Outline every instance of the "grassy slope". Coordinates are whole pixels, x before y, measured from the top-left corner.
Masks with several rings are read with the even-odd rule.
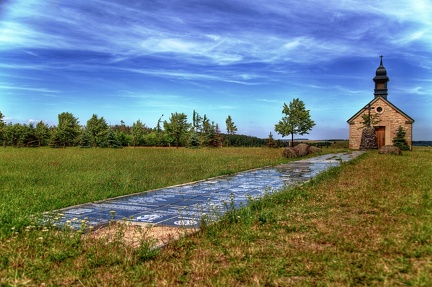
[[[226,216],[220,223],[203,228],[201,232],[173,243],[157,255],[143,248],[131,249],[121,245],[85,241],[77,237],[73,240],[52,232],[35,231],[28,234],[19,233],[1,242],[0,251],[4,256],[0,264],[0,282],[5,283],[62,285],[91,286],[174,286],[178,285],[199,286],[290,286],[347,286],[351,285],[380,286],[399,286],[403,285],[432,286],[432,193],[430,183],[432,179],[432,149],[417,149],[402,156],[385,156],[372,152],[353,162],[327,172],[304,186],[270,196]]]

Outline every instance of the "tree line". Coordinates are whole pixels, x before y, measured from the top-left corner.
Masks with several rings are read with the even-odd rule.
[[[274,140],[271,131],[267,139],[261,139],[254,137],[242,135],[236,135],[237,127],[229,114],[226,120],[226,134],[222,133],[218,124],[211,121],[206,115],[202,116],[193,110],[192,123],[188,122],[187,115],[183,113],[171,113],[169,120],[162,121],[163,114],[159,119],[156,127],[150,128],[139,120],[127,127],[123,121],[116,125],[110,127],[104,118],[94,114],[84,125],[80,124],[78,119],[72,113],[64,112],[58,115],[58,126],[49,126],[42,121],[28,124],[10,123],[6,124],[3,120],[4,116],[0,111],[0,138],[4,146],[25,147],[37,147],[41,146],[62,147],[76,146],[85,147],[109,147],[113,148],[129,146],[180,146],[193,148],[202,147],[241,146],[257,146],[280,147],[285,145],[281,140]],[[288,104],[284,103],[282,112],[284,116],[275,126],[275,131],[283,136],[291,135],[291,145],[293,147],[295,134],[303,135],[308,133],[315,124],[303,102],[297,98]]]
[[[122,121],[115,125],[109,125],[104,118],[94,114],[83,126],[71,112],[65,112],[58,114],[58,125],[50,126],[42,121],[27,124],[11,123],[4,123],[3,115],[0,111],[0,139],[4,146],[23,147],[39,147],[44,146],[57,147],[70,147],[74,146],[85,147],[104,147],[117,148],[130,146],[134,147],[145,146],[159,146],[164,147],[169,146],[197,148],[202,147],[243,146],[262,146],[266,144],[266,140],[255,137],[236,134],[237,127],[229,114],[226,120],[226,133],[222,133],[218,124],[210,120],[206,115],[202,116],[193,110],[192,122],[188,122],[187,115],[183,113],[172,113],[169,119],[162,121],[163,114],[159,119],[155,128],[150,128],[139,119],[129,127]]]

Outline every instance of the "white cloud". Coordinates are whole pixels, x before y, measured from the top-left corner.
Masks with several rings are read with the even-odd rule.
[[[46,89],[48,88],[32,87],[26,87],[11,85],[0,85],[0,90],[21,90],[37,92],[48,93],[60,93],[60,91],[56,90]]]

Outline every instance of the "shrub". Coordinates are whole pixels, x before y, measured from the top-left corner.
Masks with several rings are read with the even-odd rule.
[[[393,140],[393,145],[400,148],[400,150],[410,150],[410,148],[407,142],[405,137],[406,133],[402,126],[399,126],[398,130],[397,131],[396,136]]]

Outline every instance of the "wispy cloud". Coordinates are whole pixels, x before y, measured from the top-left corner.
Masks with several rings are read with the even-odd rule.
[[[60,91],[56,90],[46,89],[48,88],[30,87],[17,86],[7,85],[0,85],[0,89],[7,90],[20,90],[36,92],[47,93],[60,93]]]

